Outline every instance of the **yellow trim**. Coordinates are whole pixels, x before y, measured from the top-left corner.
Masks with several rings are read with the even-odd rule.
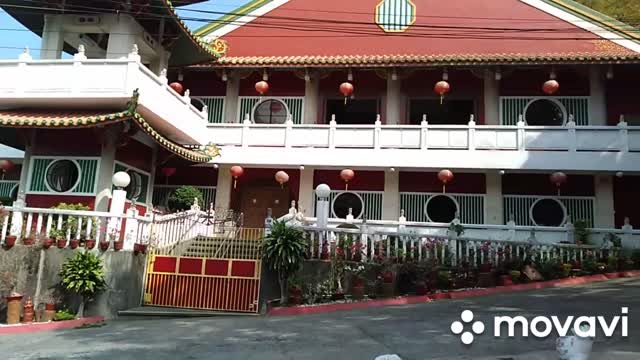
[[[209,24],[202,27],[194,31],[194,35],[199,36],[208,35],[208,33],[222,22],[224,22],[237,16],[239,18],[244,16],[251,15],[251,12],[262,6],[266,3],[273,0],[258,0],[255,2],[247,5],[243,7],[237,9],[233,11],[233,15],[229,14],[215,20]],[[226,24],[222,26],[226,26],[230,24]]]

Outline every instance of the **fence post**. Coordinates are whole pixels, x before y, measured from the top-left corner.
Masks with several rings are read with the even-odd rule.
[[[517,145],[518,151],[524,151],[526,150],[525,141],[525,125],[522,114],[520,114],[519,117],[517,124]]]
[[[621,141],[621,149],[619,149],[623,152],[629,152],[628,128],[628,124],[625,120],[624,115],[620,115],[619,122],[617,126],[619,130]]]
[[[331,149],[335,148],[335,138],[336,126],[337,124],[335,118],[335,114],[331,114],[331,119],[329,125],[329,139],[328,137],[329,148]]]
[[[242,129],[242,138],[241,143],[242,147],[248,147],[249,140],[250,134],[250,129],[251,121],[248,113],[247,113],[243,122]]]
[[[22,229],[23,218],[21,209],[26,207],[25,198],[25,194],[21,192],[18,196],[18,198],[13,204],[13,209],[11,217],[11,226],[9,232],[10,235],[20,238]]]
[[[472,114],[468,123],[468,150],[472,151],[475,150],[475,131],[476,123],[474,120],[474,115]]]
[[[421,133],[420,140],[420,147],[423,151],[428,149],[428,126],[427,117],[425,113],[420,124],[420,129]]]
[[[576,123],[575,123],[573,115],[570,114],[569,117],[566,127],[568,131],[568,150],[571,152],[576,152],[577,150],[576,128]]]
[[[629,217],[624,217],[624,224],[622,228],[623,233],[621,241],[621,247],[625,249],[634,249],[640,248],[638,242],[633,240],[633,236],[632,234],[633,228],[630,222]]]
[[[292,115],[288,113],[287,118],[287,119],[285,123],[285,135],[284,144],[285,148],[290,148],[291,146],[291,137],[293,124]]]
[[[127,219],[126,217],[125,232],[125,237],[123,249],[126,250],[133,250],[134,245],[137,241],[139,235],[138,232],[138,220],[135,218],[138,216],[138,212],[134,202],[131,207],[126,211]]]
[[[575,243],[574,228],[570,215],[567,215],[567,221],[564,227],[565,227],[566,231],[566,241],[569,243]]]
[[[514,216],[511,212],[509,215],[509,219],[506,225],[507,225],[508,230],[507,231],[507,240],[514,241],[516,240],[516,224],[514,218]]]
[[[381,119],[380,114],[377,114],[375,123],[374,124],[374,149],[380,149],[380,145],[381,125]]]

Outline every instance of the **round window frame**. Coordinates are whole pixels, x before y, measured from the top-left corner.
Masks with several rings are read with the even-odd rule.
[[[44,182],[45,186],[49,192],[57,194],[63,194],[72,193],[79,185],[82,178],[82,170],[79,164],[76,160],[72,159],[66,159],[56,159],[47,165],[45,169],[44,176]],[[51,167],[56,163],[61,161],[69,161],[73,163],[76,167],[78,172],[78,177],[73,186],[69,190],[62,192],[57,191],[53,189],[50,185],[48,181],[48,173]]]
[[[456,207],[456,213],[458,213],[459,215],[460,210],[460,206],[457,200],[453,197],[447,194],[442,193],[444,194],[432,194],[427,200],[424,204],[423,208],[423,212],[428,222],[432,223],[443,224],[447,224],[445,223],[435,222],[431,220],[430,216],[428,214],[428,210],[427,212],[429,202],[434,198],[438,196],[443,196],[448,198],[452,200]],[[455,218],[454,214],[454,219],[452,219],[452,222]]]
[[[364,213],[365,209],[365,204],[364,200],[361,195],[355,192],[347,191],[341,191],[334,196],[331,202],[331,211],[332,217],[337,219],[340,218],[336,215],[334,207],[335,202],[338,198],[340,195],[348,193],[351,194],[355,195],[360,201],[362,205],[361,208],[360,215],[359,213],[357,217],[354,213],[354,219],[360,219]]]
[[[561,227],[565,225],[567,221],[568,217],[568,212],[566,207],[561,201],[556,198],[552,197],[540,197],[534,201],[529,208],[529,218],[534,225],[534,226],[547,227]],[[559,204],[563,212],[563,218],[561,222],[558,226],[551,226],[539,225],[535,220],[533,216],[533,210],[536,204],[543,200],[552,200]]]
[[[264,125],[285,125],[287,120],[291,114],[290,110],[285,101],[280,98],[276,97],[264,97],[253,105],[251,112],[251,121],[253,124]],[[267,101],[270,101],[273,100],[280,102],[284,107],[286,111],[285,120],[285,122],[278,124],[276,124],[256,123],[255,118],[255,113],[258,107],[263,103]]]
[[[535,97],[530,100],[525,106],[523,110],[523,118],[526,126],[535,126],[556,127],[560,127],[565,126],[568,120],[568,113],[566,108],[557,98],[553,97],[549,97],[539,96],[540,97]],[[527,111],[531,104],[540,100],[547,100],[552,102],[556,104],[561,109],[563,117],[561,125],[529,125],[527,118]]]
[[[131,169],[127,169],[125,172],[129,175],[131,179],[130,183],[125,189],[129,187],[133,182],[133,177],[134,179],[134,175],[138,181],[139,179],[139,186],[138,184],[139,192],[139,193],[137,197],[136,196],[135,199],[136,203],[139,199],[139,196],[142,195],[142,174],[139,172],[135,170]],[[126,199],[129,201],[133,201],[134,199],[132,196],[131,198],[129,194],[127,191],[127,195]]]

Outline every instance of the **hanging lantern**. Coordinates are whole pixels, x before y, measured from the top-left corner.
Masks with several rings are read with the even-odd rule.
[[[348,190],[348,182],[350,181],[354,178],[355,174],[356,173],[352,170],[350,169],[344,169],[340,172],[340,176],[345,182],[345,190]]]
[[[236,189],[238,176],[239,177],[242,176],[244,172],[244,169],[240,166],[239,166],[235,165],[237,166],[233,166],[230,168],[230,172],[232,176],[234,179],[234,189]]]
[[[558,82],[554,79],[550,79],[544,83],[542,89],[544,93],[548,95],[552,95],[556,93],[559,89],[560,86]]]
[[[161,172],[165,177],[169,177],[173,176],[176,172],[177,170],[176,168],[168,167],[163,167],[162,169],[161,167]]]
[[[560,189],[563,184],[567,181],[567,175],[562,172],[554,172],[554,173],[550,175],[550,180],[557,188],[557,193],[559,197],[560,195]]]
[[[179,82],[173,82],[168,86],[170,87],[179,94],[182,95],[183,95],[184,91],[184,89],[183,85]]]
[[[340,85],[339,89],[340,93],[345,97],[345,105],[346,103],[348,98],[353,94],[354,90],[354,86],[349,82],[344,82]]]
[[[453,172],[447,169],[442,169],[438,174],[438,178],[443,184],[443,193],[447,192],[446,191],[446,185],[452,181],[454,177]]]
[[[284,171],[277,171],[275,175],[275,179],[281,186],[282,189],[283,185],[289,181],[289,175]]]
[[[440,95],[440,104],[442,104],[443,103],[444,95],[448,93],[450,90],[450,85],[447,81],[443,80],[441,80],[435,84],[434,90],[436,93]]]
[[[2,172],[2,180],[4,180],[5,174],[10,171],[14,167],[14,163],[12,161],[3,159],[4,160],[0,160],[0,169]]]
[[[257,93],[261,95],[261,96],[268,92],[269,88],[269,84],[265,81],[263,80],[255,83],[255,91],[256,89]]]

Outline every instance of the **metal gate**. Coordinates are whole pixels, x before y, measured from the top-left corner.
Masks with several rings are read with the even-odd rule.
[[[144,305],[223,311],[254,313],[259,311],[260,278],[261,272],[261,254],[260,247],[264,229],[231,228],[201,221],[202,214],[171,219],[165,224],[159,221],[156,233],[160,237],[164,233],[179,235],[159,241],[157,246],[150,253],[146,270],[144,301]]]

